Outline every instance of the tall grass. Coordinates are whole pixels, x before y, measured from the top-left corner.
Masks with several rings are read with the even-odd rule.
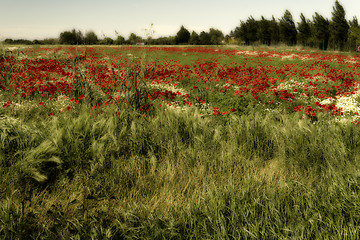
[[[81,113],[75,116],[64,115],[49,119],[41,124],[41,132],[35,123],[1,118],[2,159],[1,164],[1,234],[5,239],[31,237],[78,238],[203,239],[235,239],[240,238],[269,239],[343,237],[356,238],[359,233],[359,176],[358,166],[360,129],[350,125],[320,123],[314,124],[298,115],[286,115],[279,117],[272,113],[263,114],[255,113],[227,118],[203,117],[193,111],[157,113],[152,117],[139,117],[136,111],[124,109],[117,116],[114,109],[102,115],[89,115],[90,110],[83,106]]]

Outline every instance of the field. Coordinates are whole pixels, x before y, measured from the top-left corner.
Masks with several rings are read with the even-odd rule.
[[[335,52],[322,52],[309,49],[284,48],[198,47],[62,47],[1,48],[0,56],[0,238],[5,239],[330,239],[360,239],[360,55]]]

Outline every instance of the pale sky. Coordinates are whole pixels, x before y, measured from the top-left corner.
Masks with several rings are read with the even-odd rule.
[[[325,17],[330,19],[335,0],[215,0],[83,0],[0,0],[0,41],[9,38],[18,39],[22,38],[31,40],[49,38],[57,38],[61,32],[73,29],[80,30],[84,33],[89,30],[94,31],[100,39],[104,36],[115,38],[115,30],[127,39],[132,32],[145,37],[145,31],[153,22],[154,37],[175,35],[182,25],[190,31],[207,31],[212,27],[220,30],[227,34],[238,26],[241,20],[246,20],[251,14],[256,20],[263,16],[269,20],[273,15],[277,20],[282,17],[286,9],[291,12],[295,21],[300,21],[300,13],[304,14],[306,18],[311,18],[317,12]],[[346,18],[349,20],[356,16],[360,22],[360,0],[339,0],[340,4],[345,8]]]

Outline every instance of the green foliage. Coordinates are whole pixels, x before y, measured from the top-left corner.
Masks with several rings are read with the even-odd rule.
[[[298,29],[298,34],[297,36],[298,42],[305,46],[308,45],[312,35],[310,26],[311,22],[305,18],[305,16],[301,13],[300,17],[302,22],[298,23],[297,31]]]
[[[212,45],[217,45],[221,44],[224,38],[224,37],[223,33],[219,30],[218,29],[210,28],[209,33],[210,37],[210,41]]]
[[[339,49],[341,52],[344,48],[345,43],[348,39],[349,25],[345,17],[346,14],[344,9],[340,3],[336,0],[335,2],[335,6],[333,8],[332,16],[330,24],[330,30],[331,40],[333,40]]]
[[[177,33],[175,37],[175,40],[176,44],[188,44],[190,39],[190,32],[183,26],[182,25],[180,29]]]
[[[360,26],[356,17],[354,16],[352,20],[350,21],[349,22],[349,37],[348,41],[349,45],[349,50],[352,51],[356,51],[360,42]]]
[[[270,27],[271,25],[270,21],[266,20],[262,15],[260,22],[259,20],[259,28],[257,32],[259,40],[262,44],[270,45],[271,41],[271,31]]]
[[[291,13],[289,12],[291,11],[286,10],[283,16],[280,20],[279,23],[280,37],[281,41],[289,45],[294,45],[296,44],[297,32],[293,18]]]
[[[74,28],[72,31],[65,31],[61,33],[60,32],[59,42],[60,44],[75,45],[83,44],[84,43],[84,39],[83,35],[80,30],[76,31]]]
[[[272,19],[270,22],[270,26],[269,26],[271,34],[271,43],[273,44],[277,44],[280,40],[280,32],[279,25],[275,18],[273,16]]]
[[[194,30],[191,34],[189,41],[189,44],[194,45],[199,45],[200,43],[200,38],[198,34],[197,34]]]
[[[314,16],[313,17],[313,27],[314,35],[318,43],[319,49],[325,50],[327,49],[330,36],[330,32],[329,27],[330,24],[328,20],[326,19],[321,15],[316,12]]]
[[[134,45],[135,44],[139,43],[143,40],[142,39],[141,37],[136,35],[135,33],[131,33],[128,39],[128,41],[129,43]]]
[[[117,36],[117,38],[114,42],[114,44],[118,45],[122,45],[126,43],[124,42],[126,42],[124,37],[122,36]]]
[[[211,37],[209,33],[204,31],[202,31],[199,36],[200,41],[200,45],[210,45],[211,43]]]
[[[251,15],[246,22],[241,21],[240,24],[240,26],[235,29],[235,36],[243,40],[247,46],[248,45],[255,43],[254,42],[258,40],[257,32],[258,28],[258,23]]]
[[[89,31],[85,33],[84,42],[84,44],[91,45],[97,44],[98,42],[98,38],[94,31]]]
[[[6,44],[17,44],[32,45],[33,43],[33,42],[29,40],[23,39],[14,39],[16,40],[11,39],[7,38],[9,39],[5,39],[4,42]]]
[[[111,45],[115,42],[114,41],[113,39],[109,37],[106,37],[98,42],[103,45]]]

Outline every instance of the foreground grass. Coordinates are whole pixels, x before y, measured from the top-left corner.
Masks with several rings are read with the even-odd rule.
[[[336,123],[319,122],[315,124],[297,114],[289,115],[251,113],[242,116],[204,117],[193,111],[160,111],[151,117],[144,117],[129,109],[120,111],[119,117],[112,108],[100,115],[90,115],[91,110],[83,106],[78,113],[68,113],[37,122],[37,116],[16,118],[4,115],[0,119],[1,158],[0,207],[0,236],[4,239],[50,239],[240,239],[284,239],[343,238],[356,239],[359,235],[360,190],[359,152],[360,128]]]

